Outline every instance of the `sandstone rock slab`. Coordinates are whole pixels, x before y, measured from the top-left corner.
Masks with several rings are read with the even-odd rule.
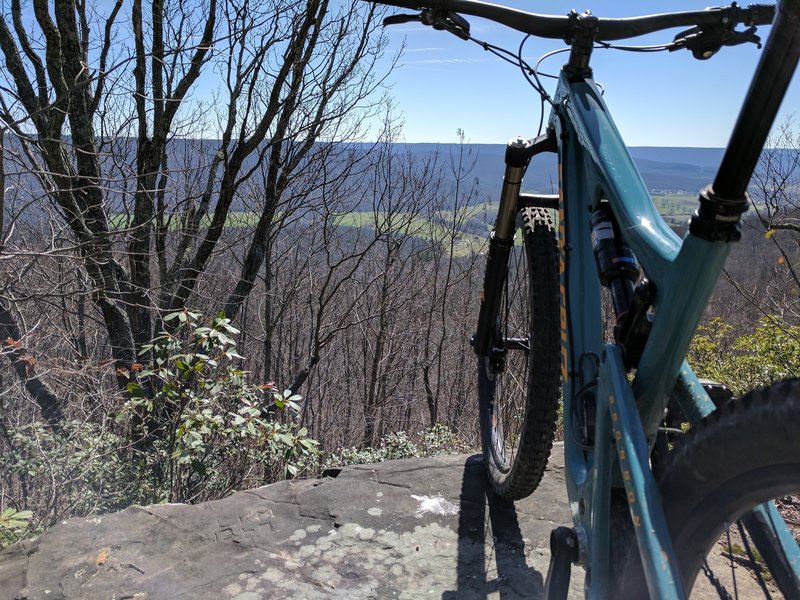
[[[20,543],[0,553],[0,600],[100,599],[104,600],[209,599],[254,600],[262,598],[436,599],[541,598],[549,560],[549,535],[552,528],[570,523],[563,481],[563,449],[557,445],[543,482],[533,496],[511,505],[488,493],[481,456],[448,456],[347,467],[322,479],[284,482],[235,494],[222,500],[198,505],[158,505],[130,508],[115,514],[69,520],[45,532],[38,540]],[[570,598],[582,598],[583,570],[574,569]]]

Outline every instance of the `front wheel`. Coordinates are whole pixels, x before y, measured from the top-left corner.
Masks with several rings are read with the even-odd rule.
[[[547,209],[525,208],[519,214],[524,244],[512,250],[489,356],[478,356],[478,374],[481,434],[484,458],[492,488],[500,496],[514,500],[528,496],[538,486],[546,467],[555,433],[560,384],[559,305],[558,282],[558,252],[552,219]]]
[[[800,379],[793,379],[751,392],[741,398],[724,404],[690,431],[668,458],[658,483],[684,586],[689,597],[752,598],[800,598],[800,546],[800,404]],[[647,598],[646,590],[633,532],[629,531],[622,574],[615,588],[625,592],[619,597]],[[782,545],[769,539],[773,529],[763,524],[770,521],[779,522],[783,537]]]

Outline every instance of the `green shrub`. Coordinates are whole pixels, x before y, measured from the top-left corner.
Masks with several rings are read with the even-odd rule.
[[[0,550],[24,537],[25,533],[29,530],[31,519],[33,515],[32,511],[19,511],[10,507],[0,512]]]
[[[116,511],[133,504],[164,502],[196,502],[220,498],[237,489],[253,487],[305,472],[316,472],[319,465],[317,443],[300,424],[300,396],[281,391],[273,384],[256,385],[248,382],[248,374],[233,364],[239,359],[232,336],[238,333],[221,314],[207,326],[199,325],[200,314],[184,310],[165,317],[175,327],[146,346],[142,355],[153,360],[148,368],[139,363],[119,373],[129,378],[129,398],[114,416],[99,423],[68,421],[56,429],[39,422],[6,430],[0,460],[0,547],[36,533],[65,518]]]
[[[733,328],[717,317],[700,326],[690,348],[689,361],[698,376],[708,378],[725,384],[738,396],[752,389],[770,384],[776,381],[800,375],[800,327],[789,325],[781,317],[772,316],[762,318],[757,327],[749,334],[735,336]]]
[[[154,501],[194,502],[221,498],[236,489],[269,483],[281,478],[294,476],[317,465],[317,442],[308,437],[308,431],[299,424],[300,396],[278,391],[274,384],[254,385],[247,380],[247,373],[235,366],[234,361],[242,358],[235,351],[235,342],[231,336],[239,333],[221,314],[208,326],[200,326],[198,313],[184,311],[165,316],[165,322],[175,324],[174,331],[162,334],[142,351],[153,356],[153,366],[130,374],[134,378],[127,388],[131,396],[117,419],[148,424],[146,444],[142,444],[141,458],[153,475]],[[148,385],[155,393],[147,393]]]
[[[421,437],[421,454],[424,456],[429,456],[445,454],[455,454],[468,452],[469,448],[450,428],[441,423],[437,423],[422,432]]]
[[[381,440],[379,448],[343,448],[326,456],[323,462],[323,468],[337,467],[344,465],[369,464],[382,462],[387,460],[408,459],[435,455],[460,453],[468,451],[467,445],[458,438],[456,434],[445,425],[437,423],[421,432],[418,437],[420,442],[415,442],[403,431],[390,434]]]
[[[14,527],[10,530],[7,523],[0,523],[0,546],[22,536],[31,536],[65,518],[118,510],[144,499],[153,491],[148,489],[141,463],[131,458],[126,441],[102,425],[85,422],[67,421],[56,431],[40,421],[9,431],[9,450],[0,454],[0,469],[4,488],[12,493],[3,496],[3,514],[18,507],[26,508],[15,513]],[[19,523],[24,515],[25,527]]]

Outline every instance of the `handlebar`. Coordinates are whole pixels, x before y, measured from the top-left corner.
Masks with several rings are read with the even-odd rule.
[[[581,15],[574,11],[566,16],[541,15],[507,7],[473,0],[369,0],[377,3],[421,11],[425,14],[442,14],[448,20],[460,13],[488,19],[533,36],[554,39],[563,39],[570,43],[577,32],[584,31],[587,26],[591,28],[594,41],[612,41],[639,36],[674,27],[704,26],[733,28],[737,24],[752,26],[771,24],[775,14],[775,5],[756,4],[743,8],[734,3],[730,6],[702,10],[659,14],[627,18],[599,18],[586,13]],[[452,31],[451,27],[441,27]]]

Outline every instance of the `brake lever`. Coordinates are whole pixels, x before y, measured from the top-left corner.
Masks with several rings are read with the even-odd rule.
[[[757,28],[756,26],[752,26],[743,31],[734,31],[733,34],[729,40],[725,41],[725,45],[729,46],[733,46],[748,43],[752,43],[756,44],[757,48],[761,50],[761,38],[756,34]]]
[[[384,27],[392,25],[396,25],[401,24],[412,22],[421,22],[422,19],[420,14],[413,15],[409,14],[399,14],[395,15],[391,15],[384,18],[383,23]]]
[[[704,30],[699,27],[688,29],[676,35],[669,47],[669,52],[684,48],[690,50],[695,58],[701,60],[708,60],[724,46],[732,46],[747,43],[755,43],[760,50],[761,46],[761,38],[756,34],[757,26],[752,26],[742,31],[722,29],[710,30]]]
[[[384,18],[383,23],[384,26],[402,24],[412,22],[420,22],[425,25],[430,26],[437,30],[447,31],[464,40],[468,40],[470,28],[469,22],[458,14],[452,12],[424,9],[418,15],[404,14],[392,15]]]

